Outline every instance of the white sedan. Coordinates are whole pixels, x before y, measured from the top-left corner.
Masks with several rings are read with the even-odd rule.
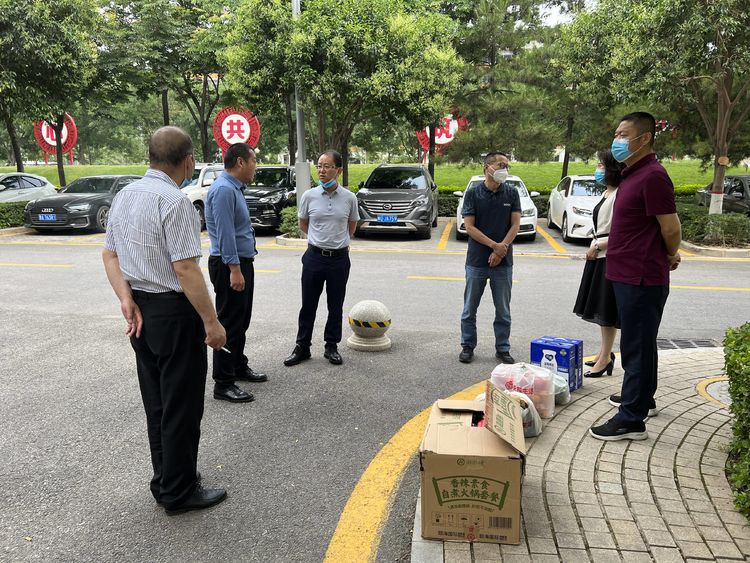
[[[44,177],[32,174],[14,172],[10,173],[0,174],[0,203],[19,202],[25,202],[48,197],[58,194],[57,189]]]
[[[591,239],[593,234],[593,227],[592,212],[606,188],[604,185],[596,182],[593,175],[574,175],[564,177],[550,193],[547,219],[549,227],[560,226],[563,241],[568,242],[574,239]]]
[[[197,177],[193,179],[190,183],[181,188],[181,191],[187,195],[199,216],[201,223],[201,229],[205,229],[205,204],[208,190],[211,185],[219,176],[224,169],[223,165],[219,164],[214,164],[210,165],[204,165],[200,170]]]
[[[539,192],[532,191],[530,194],[522,180],[516,176],[508,176],[505,183],[517,189],[520,195],[521,211],[521,223],[519,232],[516,238],[522,237],[530,240],[534,240],[536,236],[537,216],[537,209],[531,198],[539,196]],[[456,223],[457,224],[456,235],[456,240],[466,240],[468,236],[462,215],[462,210],[465,192],[478,186],[484,181],[485,177],[481,175],[472,176],[465,190],[453,192],[455,196],[460,198],[457,206]]]

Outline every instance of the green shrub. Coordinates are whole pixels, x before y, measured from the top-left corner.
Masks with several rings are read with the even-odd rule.
[[[457,210],[457,206],[459,198],[451,194],[439,193],[438,196],[439,211],[437,215],[445,217],[455,217]]]
[[[282,221],[279,229],[283,235],[284,234],[291,238],[303,238],[303,235],[299,227],[297,212],[297,206],[284,208],[282,211]]]
[[[722,213],[724,214],[708,215],[705,228],[705,234],[703,240],[706,244],[726,246],[738,246],[750,243],[750,217],[739,213]]]
[[[16,202],[12,203],[0,203],[0,228],[23,226],[23,213],[26,203],[24,202]]]
[[[729,447],[728,477],[734,488],[736,506],[745,516],[750,516],[750,323],[746,323],[741,327],[727,330],[724,342],[725,366],[726,374],[729,379],[729,390],[732,402],[731,411],[734,416],[733,427],[733,437]]]

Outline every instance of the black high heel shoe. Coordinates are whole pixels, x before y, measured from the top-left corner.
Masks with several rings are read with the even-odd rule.
[[[607,375],[610,376],[612,375],[614,367],[614,360],[610,360],[606,367],[600,371],[597,372],[591,371],[584,373],[584,377],[593,378],[597,378],[601,377],[606,372]]]
[[[589,367],[593,367],[596,363],[597,360],[592,360],[590,361],[584,362],[585,365]],[[611,352],[610,357],[611,361],[614,362],[615,360],[615,356],[614,352]]]

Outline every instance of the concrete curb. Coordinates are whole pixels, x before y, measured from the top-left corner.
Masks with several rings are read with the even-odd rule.
[[[33,230],[22,226],[20,227],[12,227],[0,229],[0,234],[7,235],[29,233],[33,232]]]
[[[703,247],[684,241],[682,241],[679,247],[687,251],[699,255],[713,257],[736,258],[750,258],[750,249],[727,248],[717,247]]]
[[[275,237],[276,244],[281,246],[302,247],[306,247],[308,243],[307,239],[289,238],[286,234],[282,234]]]

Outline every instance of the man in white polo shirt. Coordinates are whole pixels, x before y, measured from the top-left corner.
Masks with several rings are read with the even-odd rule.
[[[324,333],[325,347],[324,356],[331,364],[340,365],[343,361],[337,348],[342,336],[342,325],[343,307],[350,268],[349,250],[350,238],[353,234],[359,218],[356,196],[347,189],[339,186],[337,180],[342,171],[343,162],[341,154],[330,149],[319,156],[317,167],[320,185],[305,192],[301,198],[298,209],[299,228],[308,235],[308,248],[302,258],[302,305],[299,316],[296,345],[291,355],[284,360],[284,365],[292,366],[311,358],[310,349],[316,313],[320,296],[325,284],[327,294],[328,316]]]

